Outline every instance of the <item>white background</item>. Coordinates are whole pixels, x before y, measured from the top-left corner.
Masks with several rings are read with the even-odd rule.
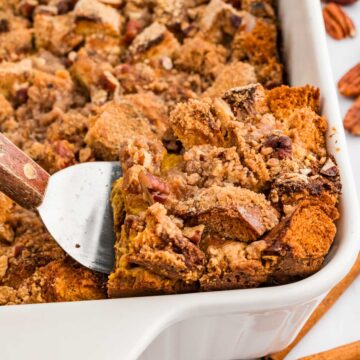
[[[323,351],[358,340],[360,340],[360,278],[358,278],[345,293],[315,326],[289,354],[285,360],[294,360],[299,358],[305,356]],[[352,18],[356,25],[358,31],[357,38],[336,41],[328,37],[328,44],[334,77],[335,84],[346,71],[356,64],[360,62],[360,2],[350,6],[344,7],[345,12]],[[355,180],[359,196],[360,196],[360,135],[358,138],[347,134],[347,138]],[[353,102],[339,95],[340,105],[343,116],[351,104]]]

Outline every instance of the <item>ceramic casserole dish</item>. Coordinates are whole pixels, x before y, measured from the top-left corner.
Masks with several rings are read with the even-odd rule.
[[[0,307],[0,358],[5,359],[119,359],[124,360],[139,359],[247,359],[259,357],[284,348],[292,341],[315,308],[331,288],[345,276],[354,262],[359,249],[359,212],[337,100],[331,72],[321,11],[320,1],[308,0],[279,0],[279,15],[282,29],[285,61],[291,86],[310,84],[320,87],[322,96],[322,113],[327,117],[329,124],[328,145],[329,151],[334,154],[340,168],[343,190],[340,208],[341,213],[336,240],[323,268],[313,276],[295,283],[274,287],[176,295],[34,305]]]

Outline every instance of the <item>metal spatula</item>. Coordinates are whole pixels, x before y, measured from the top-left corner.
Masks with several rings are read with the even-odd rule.
[[[70,256],[86,267],[99,272],[109,273],[113,270],[114,256],[114,240],[113,223],[110,202],[110,195],[112,182],[121,175],[121,170],[118,162],[99,162],[85,163],[69,167],[51,176],[0,133],[0,190],[23,207],[30,209],[37,209],[46,227],[57,242]]]

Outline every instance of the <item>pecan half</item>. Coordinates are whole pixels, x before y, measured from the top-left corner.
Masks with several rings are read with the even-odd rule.
[[[360,94],[360,63],[351,68],[339,81],[338,84],[338,88],[341,94],[345,96],[359,96]]]
[[[8,32],[10,29],[9,20],[7,19],[0,19],[0,33]]]
[[[142,187],[145,194],[147,194],[151,201],[152,202],[158,202],[163,203],[167,200],[170,190],[167,184],[163,180],[156,176],[149,173],[142,171],[139,175],[139,181]]]
[[[125,33],[123,40],[125,43],[125,44],[129,45],[134,39],[142,30],[143,26],[139,20],[133,19],[131,21],[130,19],[126,26]]]
[[[39,5],[37,0],[21,0],[18,6],[18,10],[20,14],[24,16],[29,18],[32,17],[34,11],[38,5]]]
[[[353,37],[356,35],[356,31],[355,26],[353,22],[350,18],[339,6],[334,3],[330,3],[323,8],[323,14],[325,26],[327,33],[336,40],[340,40],[347,37]]]
[[[334,3],[341,5],[349,5],[354,3],[358,1],[359,0],[323,0],[324,2],[331,3],[331,2]]]
[[[350,108],[347,113],[344,119],[344,125],[345,129],[349,131],[351,134],[356,135],[360,135],[360,97],[359,97]]]

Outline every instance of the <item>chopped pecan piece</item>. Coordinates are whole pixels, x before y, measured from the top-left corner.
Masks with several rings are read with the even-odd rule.
[[[28,92],[29,84],[25,83],[18,86],[16,86],[15,91],[14,100],[15,106],[19,106],[25,103],[28,99]]]
[[[105,90],[109,91],[114,93],[120,91],[120,84],[116,77],[109,71],[104,71],[102,75],[100,77],[100,83]]]
[[[33,14],[34,11],[39,4],[37,0],[21,0],[19,3],[18,7],[19,13],[25,17],[30,18]]]
[[[156,202],[164,203],[166,200],[170,192],[170,190],[166,182],[161,179],[160,178],[149,173],[142,171],[139,175],[139,181],[145,194],[147,194],[150,199],[151,203]]]
[[[139,20],[135,19],[131,19],[126,25],[125,34],[123,40],[126,44],[130,44],[139,33],[141,32],[142,28],[142,24]]]
[[[351,97],[354,96],[359,96],[360,94],[360,63],[351,68],[339,81],[338,84],[338,88],[341,94],[347,96]]]
[[[0,33],[8,32],[10,30],[10,26],[9,21],[8,19],[0,19]]]
[[[341,8],[341,7],[333,3],[330,3],[323,8],[323,14],[325,25],[326,30],[328,34],[336,40],[340,40],[347,37],[353,37],[356,35],[356,31],[355,26],[353,22],[350,18]]]
[[[291,158],[292,154],[292,143],[291,139],[287,136],[283,136],[271,135],[271,136],[267,138],[263,145],[265,147],[269,147],[273,149],[272,156],[274,156],[282,160],[287,158]]]
[[[58,11],[58,14],[61,15],[66,13],[72,10],[74,7],[77,1],[78,0],[56,0],[55,3],[57,7]]]
[[[345,116],[344,121],[344,125],[345,129],[349,131],[351,134],[356,135],[360,135],[360,96],[353,104],[348,111]]]
[[[321,167],[320,173],[327,176],[333,177],[338,175],[338,170],[337,166],[331,158],[329,157],[326,161],[322,168]]]

